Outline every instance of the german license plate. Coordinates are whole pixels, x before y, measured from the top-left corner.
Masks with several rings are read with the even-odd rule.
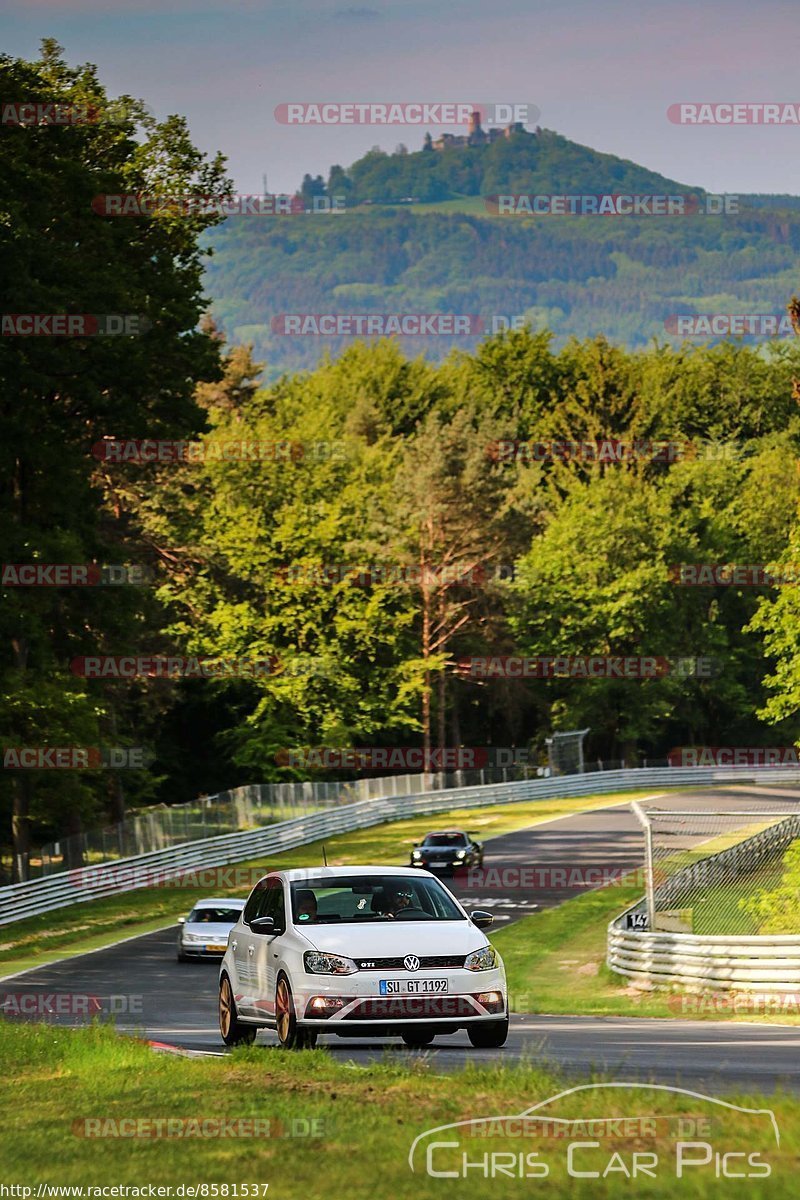
[[[439,861],[435,862],[431,862],[430,867],[437,869],[443,868],[448,865],[444,862]]]
[[[409,994],[440,994],[448,992],[448,979],[417,979],[413,980],[380,980],[380,995]]]

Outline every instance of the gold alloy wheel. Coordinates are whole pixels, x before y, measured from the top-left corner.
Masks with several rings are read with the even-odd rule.
[[[278,1036],[281,1044],[286,1045],[290,1036],[291,1022],[291,1003],[289,989],[286,979],[282,977],[278,983],[276,997],[276,1024]]]
[[[232,1017],[232,1008],[233,1002],[231,988],[228,978],[225,975],[221,985],[219,1003],[219,1023],[220,1029],[223,1039],[227,1039],[230,1033]]]

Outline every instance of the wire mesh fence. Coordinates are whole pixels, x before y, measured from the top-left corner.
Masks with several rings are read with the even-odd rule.
[[[775,796],[759,797],[749,793],[738,807],[728,794],[725,799],[726,808],[685,810],[633,807],[643,825],[645,846],[646,929],[708,936],[723,935],[800,934],[800,815],[796,801],[776,804]]]
[[[249,785],[184,803],[131,811],[124,821],[65,836],[29,852],[21,863],[0,853],[0,887],[17,880],[45,878],[58,872],[139,855],[194,841],[263,826],[311,814],[334,805],[413,794],[441,788],[460,788],[577,773],[560,762],[557,768],[524,761],[514,765],[461,771],[363,778],[347,781],[313,781]],[[583,760],[581,773],[610,772],[626,766],[622,760]],[[641,765],[648,767],[668,766],[666,759],[645,759]]]
[[[73,869],[118,860],[228,833],[254,829],[358,801],[408,795],[441,788],[456,788],[508,782],[542,775],[542,768],[526,764],[478,770],[393,776],[342,781],[307,781],[250,785],[176,805],[165,805],[133,812],[121,822],[60,838],[29,854],[16,873],[20,879],[34,879]],[[11,863],[6,871],[0,862],[0,884],[11,882]]]

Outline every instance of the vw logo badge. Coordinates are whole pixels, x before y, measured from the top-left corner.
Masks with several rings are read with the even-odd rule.
[[[418,957],[413,955],[409,955],[404,958],[404,966],[409,971],[417,971],[420,966],[420,961]]]

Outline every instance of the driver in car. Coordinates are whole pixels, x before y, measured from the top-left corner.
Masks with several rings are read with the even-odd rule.
[[[385,885],[385,891],[387,903],[385,915],[389,917],[394,918],[399,915],[402,911],[413,906],[412,901],[412,894],[410,890],[399,885],[391,884]]]

